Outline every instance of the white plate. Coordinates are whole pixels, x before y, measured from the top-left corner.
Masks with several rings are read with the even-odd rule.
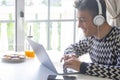
[[[3,62],[14,63],[24,62],[26,60],[26,56],[25,55],[17,54],[5,54],[7,55],[3,55],[2,60]]]

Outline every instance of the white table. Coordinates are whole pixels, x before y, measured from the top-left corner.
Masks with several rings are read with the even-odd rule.
[[[54,73],[45,67],[41,65],[37,58],[36,57],[32,59],[28,59],[24,62],[20,63],[5,63],[1,61],[0,64],[0,80],[47,80],[47,76],[50,74],[54,74]],[[86,75],[79,74],[74,76],[78,77],[77,78],[77,80],[110,80],[108,79],[95,77]],[[51,57],[52,59],[53,55],[55,56],[55,54],[51,53],[50,54],[52,57]],[[61,57],[59,55],[59,58],[57,57],[53,59],[57,59],[56,58],[59,59]],[[46,68],[46,72],[42,72],[45,70]]]

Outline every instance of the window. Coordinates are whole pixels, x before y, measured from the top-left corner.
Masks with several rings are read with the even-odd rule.
[[[25,0],[0,0],[0,11],[1,9],[0,14],[0,50],[1,52],[8,51],[23,51],[24,47],[24,36],[23,25],[25,24],[21,24],[24,22],[22,17],[20,17],[20,12],[22,12],[24,7],[25,6],[21,4],[25,3],[23,1]]]
[[[14,30],[15,26],[15,0],[0,0],[0,51],[13,50],[14,50],[14,44],[15,32],[15,28]]]
[[[78,33],[76,25],[76,12],[72,5],[73,4],[73,0],[1,0],[0,3],[0,26],[0,51],[6,51],[11,50],[18,51],[22,51],[25,49],[26,45],[26,44],[25,40],[27,36],[33,36],[33,39],[38,42],[43,44],[46,49],[49,50],[54,50],[61,51],[63,50],[72,43],[76,42],[78,39]],[[22,18],[21,13],[25,13],[24,14]]]
[[[61,51],[65,49],[66,47],[72,43],[76,42],[77,38],[76,33],[77,35],[76,24],[76,15],[75,10],[72,5],[73,4],[73,0],[25,0],[25,36],[33,36],[33,39],[38,42],[43,44],[46,49],[49,50],[54,50]]]

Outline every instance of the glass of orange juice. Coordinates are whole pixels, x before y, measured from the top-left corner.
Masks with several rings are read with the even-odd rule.
[[[35,56],[35,52],[31,50],[25,50],[25,55],[30,58],[34,58]]]

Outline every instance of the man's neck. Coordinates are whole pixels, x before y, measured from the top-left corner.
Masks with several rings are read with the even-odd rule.
[[[102,26],[98,27],[97,31],[97,35],[94,36],[98,39],[101,39],[105,37],[110,31],[111,30],[111,26],[106,23],[105,22]]]

